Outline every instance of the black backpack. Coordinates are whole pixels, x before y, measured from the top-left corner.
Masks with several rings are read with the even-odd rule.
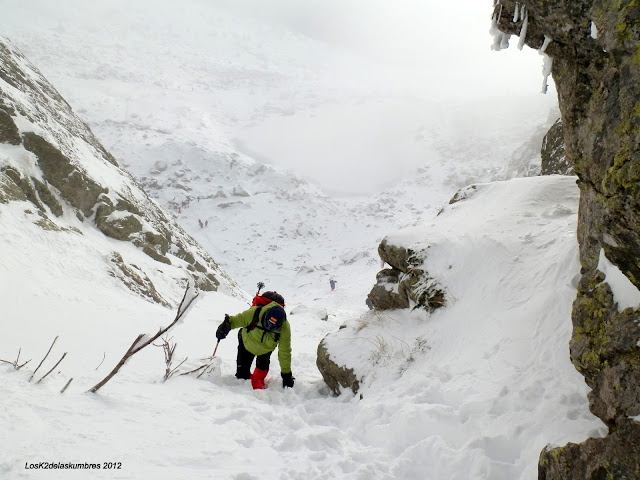
[[[256,328],[263,330],[263,334],[261,340],[262,342],[266,333],[270,332],[274,333],[276,343],[278,343],[280,336],[280,332],[272,332],[272,330],[266,329],[263,325],[259,325],[259,315],[263,307],[262,304],[255,309],[252,321],[246,328],[247,332],[249,332]],[[285,317],[276,328],[280,329],[284,323],[286,319],[286,314]]]

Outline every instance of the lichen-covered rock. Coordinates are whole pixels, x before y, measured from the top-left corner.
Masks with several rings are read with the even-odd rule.
[[[123,259],[121,254],[117,252],[112,252],[109,259],[114,268],[110,270],[112,276],[119,278],[130,290],[157,303],[170,307],[169,303],[158,293],[153,283],[144,272],[134,265],[128,264]]]
[[[76,165],[58,149],[42,137],[34,132],[27,132],[22,135],[25,149],[35,154],[37,158],[37,163],[41,170],[45,179],[52,185],[57,188],[68,202],[73,206],[77,208],[87,217],[91,215],[98,198],[103,192],[107,194],[108,190],[90,178],[83,169]]]
[[[410,304],[406,291],[400,292],[399,287],[400,277],[403,273],[395,268],[381,270],[376,276],[376,283],[368,295],[368,297],[376,309],[381,310],[398,309],[409,308]]]
[[[42,211],[44,208],[38,197],[34,188],[30,181],[14,168],[10,167],[6,167],[1,170],[14,182],[14,183],[23,193],[27,200],[31,202],[38,210]]]
[[[354,394],[358,392],[360,386],[359,381],[353,370],[344,366],[336,364],[331,358],[326,347],[324,339],[318,346],[316,364],[325,382],[336,396],[341,393],[341,388],[351,389]]]
[[[0,173],[0,203],[6,204],[12,201],[27,201],[26,196],[22,190],[6,172],[3,169]]]
[[[0,107],[0,143],[6,143],[14,145],[19,145],[21,142],[21,138],[18,129],[10,114]]]
[[[437,281],[430,277],[428,273],[423,268],[424,255],[418,255],[413,250],[391,243],[386,237],[378,247],[378,251],[383,261],[393,267],[381,270],[376,276],[376,283],[368,295],[374,307],[379,310],[399,309],[410,308],[423,308],[430,312],[445,305],[446,301],[444,292],[439,286]]]
[[[563,447],[542,450],[539,461],[538,480],[635,480],[640,479],[640,423],[629,420],[623,420],[615,431],[611,432],[606,438],[590,439],[581,444],[570,443]]]
[[[573,166],[567,162],[564,145],[564,131],[561,119],[558,119],[552,126],[544,137],[541,150],[541,175],[550,175],[554,174],[567,175],[573,175]]]
[[[409,265],[409,258],[413,253],[409,250],[389,243],[387,239],[383,239],[378,248],[378,254],[383,261],[395,269],[403,272],[407,272]]]
[[[48,186],[34,177],[32,177],[31,180],[38,195],[41,201],[48,206],[51,211],[55,216],[60,217],[63,213],[63,209],[60,203],[55,196],[51,191]]]
[[[551,70],[557,89],[564,133],[567,163],[574,166],[581,193],[578,229],[582,275],[572,315],[571,360],[593,389],[590,395],[590,409],[611,427],[610,436],[597,441],[602,448],[593,450],[588,443],[571,447],[574,457],[587,459],[598,468],[576,473],[559,469],[543,468],[543,478],[640,478],[637,467],[638,443],[625,439],[625,435],[637,435],[637,430],[627,428],[629,415],[637,415],[640,408],[640,333],[638,327],[640,312],[637,307],[619,311],[606,280],[598,268],[603,254],[636,288],[640,289],[640,59],[640,10],[637,0],[622,0],[614,2],[607,0],[531,0],[526,2],[526,15],[513,15],[523,2],[501,0],[495,3],[494,20],[498,29],[506,34],[520,34],[526,16],[527,25],[525,43],[537,50],[549,39],[545,52],[553,61]],[[615,474],[605,466],[608,460],[618,465]]]

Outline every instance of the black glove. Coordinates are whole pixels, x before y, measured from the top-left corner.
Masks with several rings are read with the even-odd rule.
[[[258,282],[257,286],[258,290],[260,290],[265,287],[265,284],[262,282]]]
[[[231,325],[230,320],[228,315],[225,315],[225,320],[221,323],[217,329],[216,334],[217,339],[220,340],[226,338],[231,329]]]
[[[292,373],[287,373],[281,372],[283,387],[284,388],[286,387],[293,388],[294,384],[295,377],[292,376]]]

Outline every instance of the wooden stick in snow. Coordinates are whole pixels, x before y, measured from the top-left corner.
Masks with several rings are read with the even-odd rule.
[[[53,347],[58,338],[58,336],[56,336],[49,349],[47,353],[38,366],[34,371],[32,375],[29,380],[30,383],[32,379],[33,379],[36,373],[45,360],[47,358]]]
[[[36,383],[38,384],[52,372],[62,361],[66,356],[67,354],[67,352],[65,352],[57,363]]]
[[[114,376],[118,373],[118,372],[131,356],[138,352],[145,347],[151,344],[157,339],[166,333],[177,323],[190,307],[199,294],[197,292],[187,303],[183,308],[190,286],[188,285],[186,289],[181,302],[180,302],[176,316],[174,320],[170,325],[163,329],[161,329],[154,335],[147,339],[143,340],[147,335],[143,334],[139,334],[122,358],[110,373],[101,381],[88,391],[94,394]]]
[[[62,389],[60,392],[60,394],[64,393],[64,392],[69,386],[73,379],[74,378],[70,378],[68,382],[66,384]]]

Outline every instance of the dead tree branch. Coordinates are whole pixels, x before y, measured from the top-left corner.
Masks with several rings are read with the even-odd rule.
[[[30,362],[32,360],[29,360],[19,365],[19,359],[21,352],[21,348],[19,348],[19,351],[16,360],[12,362],[6,360],[0,359],[0,362],[7,363],[13,365],[16,370],[20,369]]]
[[[152,343],[157,339],[168,332],[182,317],[188,310],[200,293],[196,292],[186,303],[184,302],[191,287],[192,286],[188,285],[183,296],[182,300],[179,305],[175,319],[169,326],[160,329],[155,335],[151,336],[144,334],[139,334],[122,358],[110,373],[101,381],[88,391],[94,394],[111,379],[124,365],[130,357]]]
[[[65,352],[55,365],[36,383],[38,384],[52,372],[62,361],[66,356],[67,354],[67,352]]]
[[[160,345],[153,344],[155,346],[162,347],[164,352],[165,361],[166,367],[165,374],[163,380],[164,381],[168,380],[179,368],[183,364],[187,361],[188,357],[181,362],[174,368],[172,368],[173,358],[174,353],[178,343],[171,343],[172,338],[166,336],[162,339],[164,344]]]
[[[69,386],[73,380],[73,378],[70,378],[68,382],[66,384],[62,389],[60,392],[60,394],[64,393],[64,392]]]
[[[34,371],[32,375],[29,380],[30,383],[34,377],[36,373],[48,356],[52,349],[54,345],[58,338],[58,336],[56,336],[49,349],[47,353],[38,366]]]
[[[100,363],[95,369],[97,371],[100,366],[101,366],[104,361],[106,357],[106,352],[104,352],[102,361]]]

